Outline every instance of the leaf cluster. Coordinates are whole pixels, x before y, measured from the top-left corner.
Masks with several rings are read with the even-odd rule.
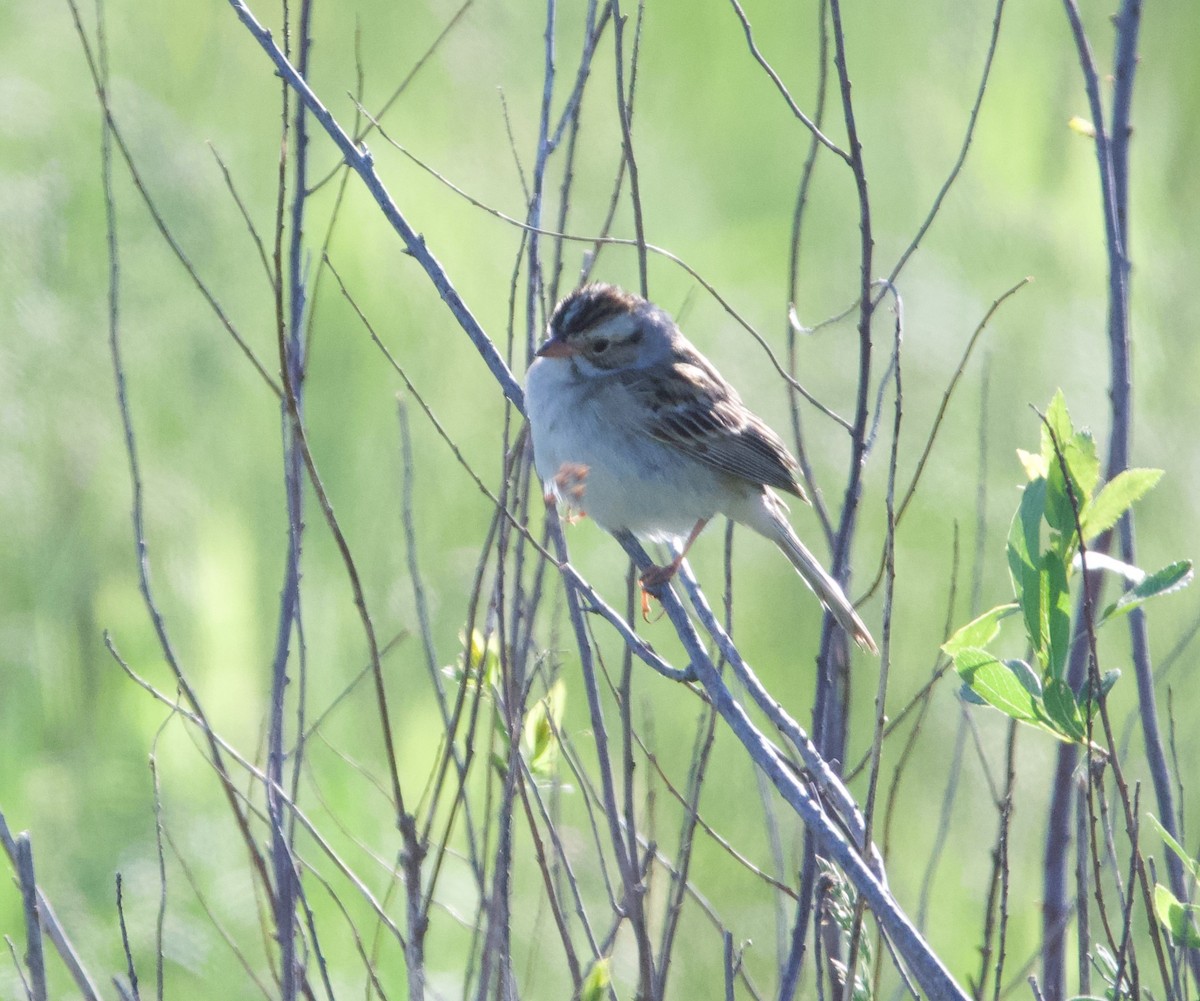
[[[1189,948],[1200,948],[1200,935],[1192,918],[1200,913],[1200,905],[1181,902],[1168,887],[1156,882],[1154,893],[1154,908],[1159,924],[1169,935],[1176,945]],[[1179,859],[1194,885],[1200,881],[1200,866],[1153,815],[1147,815],[1166,845]]]
[[[460,635],[463,649],[456,663],[442,668],[442,673],[459,684],[483,687],[483,698],[493,704],[493,726],[500,748],[492,752],[492,762],[499,774],[504,775],[508,767],[510,744],[509,732],[498,704],[502,697],[501,651],[498,637],[494,633],[486,637],[476,628],[468,638]],[[521,750],[527,766],[537,782],[547,784],[557,780],[558,772],[561,727],[567,699],[567,685],[561,677],[550,684],[545,694],[528,708],[521,723]]]
[[[1100,483],[1100,464],[1094,439],[1088,431],[1074,429],[1061,391],[1057,392],[1043,417],[1039,453],[1018,452],[1028,479],[1010,529],[1006,549],[1014,600],[993,608],[957,630],[942,646],[963,682],[962,696],[969,701],[989,706],[1067,742],[1085,743],[1089,720],[1119,677],[1119,671],[1108,671],[1097,685],[1088,681],[1074,689],[1066,678],[1069,651],[1080,635],[1080,623],[1073,622],[1071,586],[1084,567],[1115,572],[1125,579],[1128,588],[1096,618],[1097,629],[1138,607],[1151,598],[1185,586],[1192,578],[1191,561],[1175,562],[1152,575],[1086,548],[1115,525],[1131,506],[1156,485],[1163,471],[1155,469],[1125,469],[1105,484]],[[991,650],[1002,620],[1018,613],[1025,629],[1026,658],[1001,658]]]

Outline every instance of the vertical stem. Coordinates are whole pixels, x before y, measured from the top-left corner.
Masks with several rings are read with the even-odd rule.
[[[626,17],[621,13],[619,0],[611,0],[614,23],[617,101],[625,162],[628,168],[638,254],[639,276],[639,289],[642,296],[648,298],[647,253],[637,165],[633,149],[631,130],[632,87],[627,98],[624,80],[624,57],[623,34]],[[641,8],[639,4],[639,24]]]
[[[1091,941],[1090,925],[1088,859],[1087,854],[1089,841],[1088,832],[1087,790],[1085,781],[1075,784],[1075,816],[1076,890],[1078,989],[1080,995],[1091,995],[1090,945]]]
[[[860,237],[859,316],[858,320],[859,354],[857,394],[851,441],[849,471],[841,516],[833,547],[831,573],[845,588],[848,582],[850,553],[861,498],[863,462],[865,458],[871,364],[871,345],[873,242],[870,203],[861,143],[858,136],[847,63],[840,0],[829,0],[834,43],[834,61],[837,72],[849,147],[848,157],[858,196]],[[846,737],[845,727],[848,698],[848,646],[844,633],[836,627],[828,612],[824,617],[818,665],[818,686],[813,737],[826,758],[844,760]]]
[[[551,149],[549,137],[549,117],[555,77],[555,52],[556,0],[547,0],[544,40],[544,86],[539,118],[538,143],[533,173],[528,214],[527,251],[528,267],[526,309],[526,355],[532,358],[538,336],[539,325],[538,314],[544,280],[540,257],[543,198],[546,167]]]
[[[267,799],[271,830],[271,859],[276,888],[275,911],[276,936],[280,950],[280,996],[289,1001],[297,995],[297,972],[295,915],[297,884],[283,789],[285,708],[291,635],[299,625],[299,584],[303,523],[301,480],[303,462],[293,417],[297,422],[303,418],[303,340],[305,297],[301,264],[306,168],[306,109],[302,101],[296,101],[294,122],[289,123],[290,88],[282,86],[283,128],[279,168],[274,280],[281,367],[293,399],[281,401],[281,423],[284,454],[284,476],[288,531],[284,578],[272,670],[267,769]],[[310,45],[311,1],[302,0],[298,21],[298,72],[307,78]],[[287,304],[284,300],[284,239],[289,147],[292,139],[296,143],[294,161],[295,180],[287,242]],[[285,3],[285,46],[290,37]]]

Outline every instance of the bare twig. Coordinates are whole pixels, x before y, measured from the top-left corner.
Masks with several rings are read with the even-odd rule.
[[[859,248],[858,331],[858,364],[855,410],[851,425],[847,481],[842,497],[842,507],[832,546],[831,576],[846,588],[849,581],[851,550],[860,511],[863,467],[866,458],[871,380],[873,303],[871,298],[874,246],[871,209],[865,165],[855,117],[840,0],[829,0],[834,59],[849,150],[846,159],[853,175],[858,205]],[[847,637],[836,627],[831,613],[823,614],[814,705],[813,740],[825,757],[843,761],[846,756],[846,719],[849,691]],[[811,839],[806,843],[806,852],[814,850]]]
[[[211,141],[208,146],[221,172],[227,188],[239,211],[254,244],[270,285],[273,291],[276,283],[276,276],[271,263],[267,255],[266,248],[245,204],[240,196],[228,167]]]
[[[786,370],[765,338],[718,290],[693,267],[677,255],[666,249],[650,243],[644,243],[645,251],[662,257],[679,267],[699,284],[725,311],[736,323],[749,333],[766,355],[773,368],[785,382],[824,415],[848,433],[852,428],[851,424],[814,396]],[[527,224],[477,199],[421,160],[379,128],[380,134],[387,142],[440,182],[478,208],[501,221],[526,231],[532,230]],[[603,245],[639,247],[637,240],[605,236],[588,236],[537,228],[538,234],[562,240]],[[607,225],[601,229],[607,231]]]
[[[303,530],[302,457],[296,424],[290,419],[289,411],[302,412],[305,368],[303,328],[306,298],[301,262],[307,170],[307,115],[304,105],[297,101],[294,121],[290,121],[289,89],[281,87],[281,133],[274,244],[275,308],[279,364],[291,397],[281,403],[281,415],[287,533],[284,575],[271,676],[266,795],[271,825],[270,853],[275,880],[275,936],[280,952],[280,990],[283,1001],[293,1001],[297,992],[296,931],[297,873],[280,794],[284,785],[284,724],[290,642],[293,631],[300,629],[300,570]],[[301,0],[298,22],[299,67],[305,74],[311,49],[311,0]],[[294,145],[294,184],[289,225],[285,225],[288,163]],[[295,775],[301,766],[303,723],[303,688],[297,703],[298,715]],[[284,280],[284,231],[288,233],[286,303]]]
[[[891,937],[899,953],[929,997],[938,999],[965,998],[963,991],[898,906],[871,864],[861,857],[858,850],[825,811],[823,805],[787,762],[781,759],[730,692],[703,647],[697,633],[670,586],[661,590],[663,608],[691,657],[696,673],[718,712],[758,766],[764,770],[789,807],[797,813],[816,840],[823,853],[838,865],[870,906],[884,932]],[[618,540],[643,571],[653,564],[632,535],[620,534]],[[722,644],[723,632],[708,611],[705,615],[705,628]],[[698,590],[688,590],[698,612],[705,608]],[[691,575],[685,561],[680,570],[679,578],[686,583]],[[723,645],[726,655],[736,652],[730,645]]]
[[[144,182],[110,108],[106,80],[81,23],[76,0],[67,0],[101,106],[104,126],[125,162],[135,186],[164,240],[185,269],[214,314],[265,383],[277,397],[282,393],[278,383],[264,367],[251,347],[243,338],[211,291],[201,278],[181,245],[177,241],[157,207]]]
[[[293,88],[342,153],[347,163],[362,179],[388,221],[402,238],[409,253],[422,267],[461,327],[469,337],[509,400],[523,413],[523,392],[492,342],[464,302],[443,268],[428,248],[423,237],[414,230],[396,205],[375,170],[372,156],[366,148],[357,143],[346,133],[316,96],[303,76],[274,42],[270,32],[253,15],[243,0],[229,0],[239,19],[263,49],[287,83]]]
[[[131,995],[134,1001],[140,1001],[137,973],[132,954],[126,924],[123,900],[123,883],[122,876],[119,871],[115,876],[116,898],[116,904],[121,940],[126,963],[126,969]]]
[[[760,51],[755,42],[749,20],[738,0],[730,0],[745,33],[747,42],[752,55],[773,82],[795,117],[809,130],[815,140],[847,163],[851,163],[851,155],[837,145],[824,134],[816,122],[808,117],[792,97],[785,84]]]
[[[894,414],[890,448],[886,498],[887,528],[884,551],[885,573],[885,591],[880,666],[875,699],[875,714],[867,795],[863,811],[864,821],[862,848],[868,852],[873,841],[876,796],[882,759],[883,741],[887,720],[886,703],[891,657],[892,614],[895,585],[895,538],[896,520],[895,491],[903,408],[901,353],[904,327],[903,302],[896,290],[891,288],[895,301],[895,318],[892,355],[889,368],[893,379]],[[857,901],[846,961],[847,977],[845,1001],[852,1001],[863,925],[865,899],[861,894]],[[876,411],[882,413],[881,402]]]
[[[797,370],[797,346],[798,324],[792,321],[796,313],[798,297],[801,242],[804,215],[821,144],[814,134],[810,139],[808,150],[801,173],[793,215],[789,245],[787,296],[789,314],[786,329],[788,372],[794,376]],[[801,431],[801,419],[796,392],[788,392],[788,400],[796,455],[804,481],[827,543],[831,546],[834,528],[823,495],[817,484]],[[828,0],[820,0],[817,9],[817,88],[814,121],[819,128],[824,118],[828,88],[829,64]],[[797,933],[795,949],[802,949],[806,936],[803,927]],[[787,1001],[788,995],[784,992],[782,999]]]
[[[976,97],[968,117],[967,127],[956,160],[936,196],[930,209],[907,248],[899,257],[888,278],[889,282],[895,282],[909,259],[916,250],[940,212],[942,204],[961,171],[970,148],[979,114],[986,91],[998,43],[1005,0],[997,0],[992,26],[992,31]]]
[[[645,232],[637,164],[633,149],[631,118],[632,89],[627,96],[624,81],[624,29],[626,17],[621,12],[619,0],[610,0],[615,26],[615,76],[618,114],[621,128],[623,153],[629,177],[639,269],[639,288],[643,297],[649,297]],[[643,0],[639,0],[638,24],[640,28]]]
[[[956,368],[945,388],[943,394],[912,476],[897,509],[896,519],[898,524],[903,518],[915,494],[942,427],[952,397],[981,336],[1000,307],[1009,299],[1033,280],[1028,275],[995,299],[968,339]],[[870,595],[879,587],[884,571],[883,556],[872,583],[866,590],[864,597]]]
[[[21,893],[25,922],[26,944],[25,962],[29,973],[29,981],[32,1001],[47,1001],[47,987],[42,942],[42,924],[39,912],[38,891],[31,844],[28,832],[20,832],[15,838],[15,866]]]
[[[99,1001],[101,995],[92,978],[85,968],[78,952],[68,937],[49,900],[39,886],[35,887],[37,898],[37,910],[41,928],[54,946],[85,1001]],[[17,866],[17,849],[16,840],[11,833],[4,816],[0,812],[0,844],[15,870]]]
[[[111,142],[115,141],[140,187],[132,159],[122,140],[109,107],[107,91],[107,62],[105,37],[102,28],[98,35],[99,60],[95,58],[82,26],[75,0],[68,0],[77,31],[95,84],[102,111],[102,176],[105,195],[106,229],[109,271],[108,304],[108,337],[119,411],[123,429],[132,490],[131,512],[140,591],[162,651],[181,691],[198,716],[205,720],[205,732],[212,734],[198,698],[183,671],[153,592],[145,531],[142,484],[135,435],[128,398],[120,341],[119,305],[120,273],[111,163]],[[273,893],[265,862],[256,845],[229,778],[219,746],[210,739],[209,753],[255,871],[268,893]],[[176,247],[155,211],[151,209],[169,243]]]

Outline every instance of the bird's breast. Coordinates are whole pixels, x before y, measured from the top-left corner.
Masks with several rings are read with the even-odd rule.
[[[685,537],[699,518],[711,517],[719,507],[720,477],[709,467],[650,437],[639,425],[638,409],[618,380],[574,378],[571,365],[556,359],[541,359],[529,368],[526,385],[527,412],[530,422],[536,470],[545,485],[571,507],[586,512],[596,523],[610,530],[627,529],[643,537],[660,539]]]

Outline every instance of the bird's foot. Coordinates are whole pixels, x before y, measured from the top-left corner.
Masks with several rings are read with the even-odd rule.
[[[678,571],[683,557],[679,557],[668,564],[662,566],[654,565],[642,573],[640,580],[644,589],[652,593],[660,590],[671,581]]]
[[[580,508],[586,491],[586,481],[589,471],[589,466],[581,463],[566,462],[562,464],[554,477],[555,493],[574,508]]]

